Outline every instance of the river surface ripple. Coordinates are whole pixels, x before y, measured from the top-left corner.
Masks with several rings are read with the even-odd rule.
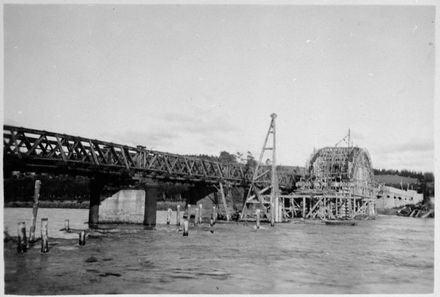
[[[434,220],[391,216],[378,216],[376,220],[359,222],[357,226],[330,226],[318,224],[289,223],[277,224],[275,228],[265,225],[259,230],[255,230],[253,223],[219,223],[214,226],[215,232],[211,233],[207,224],[190,228],[189,237],[183,237],[174,225],[164,225],[166,212],[158,212],[158,225],[156,230],[145,230],[141,225],[114,225],[118,232],[88,239],[86,245],[81,247],[77,243],[78,234],[69,234],[59,231],[64,225],[64,219],[69,218],[71,228],[85,228],[88,214],[88,210],[66,209],[39,209],[39,217],[49,217],[50,250],[48,254],[40,254],[40,246],[36,245],[24,254],[16,254],[16,243],[10,241],[5,244],[4,252],[5,266],[5,293],[10,294],[100,294],[115,293],[119,294],[198,293],[281,293],[285,294],[306,293],[433,293],[434,259]],[[25,220],[29,227],[32,209],[4,208],[4,223],[10,235],[16,236],[17,222]]]

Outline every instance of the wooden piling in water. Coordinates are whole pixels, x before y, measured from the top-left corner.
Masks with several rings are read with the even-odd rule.
[[[260,229],[260,209],[257,209],[256,212],[256,228],[259,229]]]
[[[217,217],[216,211],[216,207],[214,206],[213,206],[212,211],[212,220],[213,218],[215,224]]]
[[[48,218],[42,218],[41,221],[41,251],[42,253],[46,253],[49,251],[48,244]]]
[[[199,223],[199,208],[196,207],[195,210],[195,216],[194,225],[200,224]]]
[[[212,217],[210,220],[210,232],[213,233],[214,233],[214,228],[213,230],[214,224],[214,220]]]
[[[271,206],[271,227],[274,227],[275,221],[275,213],[274,204],[272,201]]]
[[[189,203],[187,206],[187,219],[190,223],[191,219],[191,206]]]
[[[189,224],[188,220],[184,220],[183,225],[183,236],[188,236],[189,230]]]
[[[70,219],[65,219],[65,223],[64,227],[66,228],[64,228],[66,232],[69,232],[70,231],[69,220]]]
[[[176,225],[179,226],[180,226],[180,205],[177,205],[176,218]]]
[[[37,220],[38,207],[40,192],[41,185],[41,181],[40,180],[36,180],[35,183],[34,190],[34,194],[33,213],[32,224],[30,228],[29,241],[31,242],[35,242],[36,218]]]
[[[86,235],[84,230],[82,230],[81,232],[80,230],[79,237],[79,244],[80,246],[84,246],[86,242],[86,238],[85,234]]]
[[[23,253],[27,251],[27,247],[26,230],[25,222],[19,222],[17,227],[18,241],[17,252],[19,253]]]
[[[199,224],[202,224],[203,221],[202,216],[202,211],[203,207],[202,209],[202,204],[199,204]]]
[[[171,220],[172,211],[171,208],[168,208],[167,213],[167,217],[166,224],[169,225]]]
[[[303,201],[302,214],[302,218],[305,218],[306,214],[306,199],[307,198],[303,197]]]

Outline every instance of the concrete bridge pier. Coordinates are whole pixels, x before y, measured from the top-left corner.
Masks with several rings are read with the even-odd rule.
[[[158,185],[154,184],[149,184],[144,187],[145,195],[145,200],[144,217],[143,226],[144,224],[146,229],[154,229],[156,225],[157,200],[161,194],[160,190]]]
[[[89,184],[90,195],[89,214],[89,221],[88,219],[89,228],[96,228],[98,224],[99,220],[99,209],[101,192],[105,184],[105,182],[103,178],[99,176],[94,176],[96,177],[91,178]]]

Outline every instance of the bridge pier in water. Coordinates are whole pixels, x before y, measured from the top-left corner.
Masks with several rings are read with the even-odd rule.
[[[90,179],[89,190],[90,188],[90,193],[89,216],[89,221],[88,219],[89,228],[96,228],[99,222],[99,209],[101,192],[105,184],[104,180],[102,177],[98,176]]]
[[[144,218],[143,225],[145,225],[147,230],[148,229],[153,229],[156,225],[157,200],[159,196],[161,193],[159,190],[159,186],[157,185],[153,185],[149,184],[144,187],[145,195],[145,199]]]

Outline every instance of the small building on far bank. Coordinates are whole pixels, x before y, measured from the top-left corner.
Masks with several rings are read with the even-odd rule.
[[[407,204],[416,204],[423,201],[423,193],[418,193],[414,190],[403,190],[396,188],[388,186],[383,186],[379,192],[377,196],[376,205],[376,209],[379,210],[390,209],[403,206]]]

